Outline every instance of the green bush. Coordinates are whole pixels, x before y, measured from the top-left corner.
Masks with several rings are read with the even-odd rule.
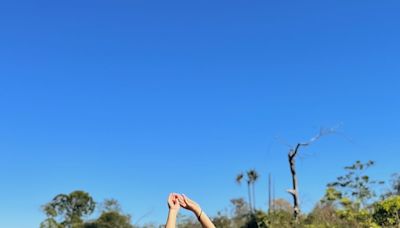
[[[400,196],[395,196],[379,202],[374,205],[374,209],[373,218],[376,223],[382,226],[400,226]]]

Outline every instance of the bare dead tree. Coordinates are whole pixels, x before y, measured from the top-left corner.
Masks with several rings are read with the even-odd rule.
[[[296,146],[292,147],[289,151],[288,156],[289,165],[292,178],[292,189],[287,190],[293,197],[293,207],[294,217],[297,222],[300,213],[299,193],[298,188],[298,180],[296,170],[296,157],[299,153],[299,151],[302,147],[306,147],[308,146],[319,139],[323,136],[336,132],[335,128],[331,128],[327,129],[321,128],[319,133],[308,141],[304,142],[297,143]]]

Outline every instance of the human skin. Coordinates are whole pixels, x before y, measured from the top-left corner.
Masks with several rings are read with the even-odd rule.
[[[200,205],[193,200],[187,197],[186,195],[182,194],[177,198],[179,202],[181,207],[183,207],[183,208],[193,212],[196,217],[197,217],[203,228],[215,228],[215,227],[211,220],[201,208]]]
[[[171,193],[168,198],[168,203],[169,211],[166,226],[164,227],[169,228],[175,228],[176,226],[176,220],[179,210],[181,207],[194,213],[195,216],[197,217],[203,228],[216,228],[210,219],[201,208],[199,204],[194,201],[183,194]]]
[[[178,198],[180,197],[179,195],[175,193],[171,193],[168,198],[168,203],[169,211],[166,226],[164,227],[169,228],[175,228],[176,226],[176,219],[180,208],[181,208]]]

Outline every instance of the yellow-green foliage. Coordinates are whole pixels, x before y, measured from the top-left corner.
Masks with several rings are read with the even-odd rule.
[[[338,210],[337,213],[342,220],[349,224],[353,224],[354,227],[379,227],[374,222],[371,215],[368,210],[362,209],[357,211],[355,210],[349,209],[345,209],[343,210]]]
[[[374,205],[374,209],[373,218],[376,223],[383,226],[400,226],[400,196],[395,196],[379,202]]]
[[[281,228],[287,228],[294,227],[294,225],[293,214],[287,211],[281,210],[276,210],[278,211],[273,211],[265,215],[264,217],[258,216],[259,217],[258,221],[259,227]],[[264,226],[260,226],[261,223]]]

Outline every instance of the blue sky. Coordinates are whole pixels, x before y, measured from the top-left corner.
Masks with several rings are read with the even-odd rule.
[[[274,138],[279,137],[292,144],[312,137],[320,127],[340,126],[341,133],[324,138],[305,150],[298,163],[302,208],[307,211],[322,196],[326,183],[343,173],[342,167],[358,159],[378,161],[370,175],[387,181],[391,173],[399,171],[399,145],[400,29],[400,3],[396,1],[112,1],[2,1],[0,12],[0,178],[2,182],[0,190],[0,227],[16,228],[35,227],[45,218],[39,207],[59,193],[67,193],[79,189],[87,191],[98,201],[111,197],[119,200],[126,212],[132,214],[134,222],[145,214],[150,213],[142,222],[163,222],[167,213],[166,198],[169,191],[183,192],[197,200],[210,215],[229,207],[229,199],[246,196],[246,188],[235,185],[234,178],[241,171],[256,167],[261,176],[257,189],[257,207],[266,209],[268,172],[275,177],[277,197],[290,199],[285,190],[291,186],[286,156],[288,148]]]

